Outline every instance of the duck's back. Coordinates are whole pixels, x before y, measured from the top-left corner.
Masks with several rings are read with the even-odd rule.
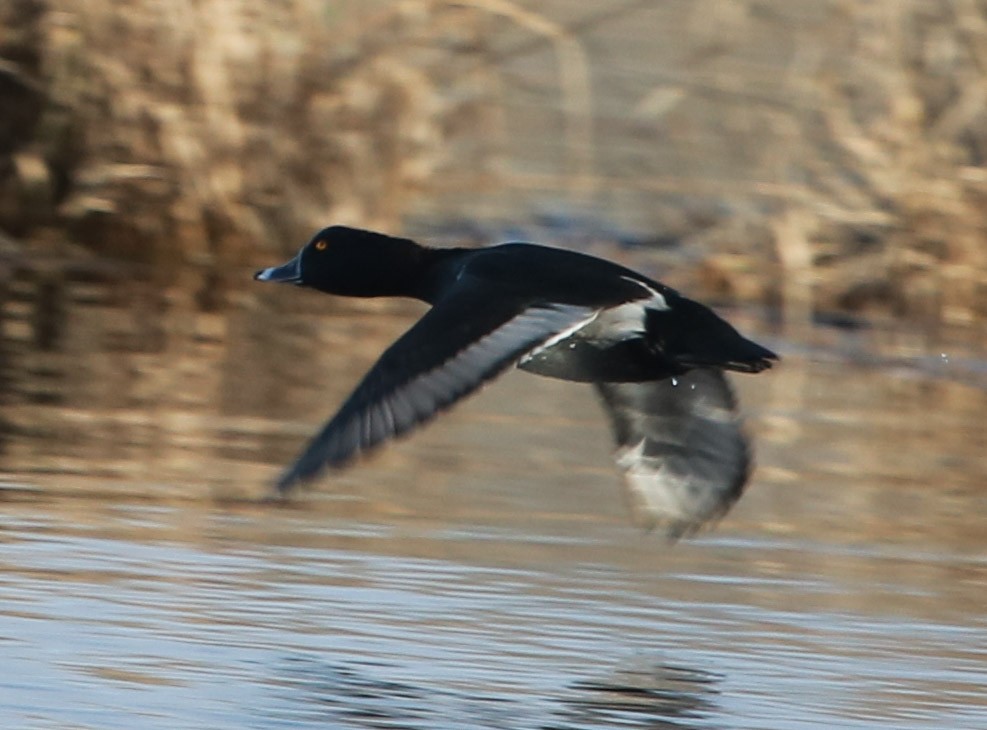
[[[514,300],[519,309],[532,304],[572,305],[596,309],[592,316],[525,355],[518,364],[522,370],[549,377],[584,382],[642,382],[680,375],[697,366],[755,372],[770,366],[771,352],[745,338],[711,310],[656,281],[610,261],[575,252],[530,244],[511,243],[475,251],[463,251],[456,267],[456,288],[475,285],[489,296]]]
[[[523,296],[532,300],[582,306],[607,307],[633,301],[675,294],[674,290],[613,262],[582,253],[526,243],[507,243],[487,248],[465,252],[461,261],[461,273],[508,296]]]

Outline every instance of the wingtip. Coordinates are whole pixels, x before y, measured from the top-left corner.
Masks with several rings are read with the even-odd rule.
[[[657,519],[639,520],[639,524],[646,534],[658,534],[669,546],[677,544],[680,540],[687,540],[695,537],[701,533],[710,532],[716,527],[732,505],[732,503],[714,514],[704,516],[698,519],[689,520],[681,519]]]
[[[272,483],[270,487],[260,500],[262,504],[274,505],[278,506],[287,504],[290,500],[290,494],[298,481],[290,477],[290,472],[285,472],[278,480]]]
[[[656,535],[665,542],[669,546],[674,546],[682,537],[688,537],[696,530],[686,523],[670,523],[667,521],[652,519],[639,523],[646,535]]]
[[[285,471],[274,484],[271,492],[272,496],[283,501],[287,499],[290,493],[295,490],[302,480],[296,472],[296,468],[292,468]]]
[[[307,450],[299,459],[282,473],[272,486],[272,494],[276,499],[287,500],[290,494],[302,486],[314,480],[332,466],[337,466],[334,462],[321,459],[313,459]]]

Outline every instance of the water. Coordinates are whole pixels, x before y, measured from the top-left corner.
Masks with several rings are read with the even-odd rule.
[[[987,505],[982,352],[959,341],[926,343],[903,335],[815,332],[813,349],[767,338],[789,356],[781,370],[738,380],[758,445],[760,467],[747,495],[715,531],[673,546],[629,526],[610,461],[609,433],[589,389],[514,372],[430,427],[281,508],[256,501],[275,474],[417,310],[396,304],[338,302],[296,290],[232,291],[224,309],[205,313],[182,294],[72,286],[64,322],[44,348],[32,339],[29,297],[9,305],[4,329],[8,356],[0,511],[0,720],[4,728],[570,728],[987,728]]]

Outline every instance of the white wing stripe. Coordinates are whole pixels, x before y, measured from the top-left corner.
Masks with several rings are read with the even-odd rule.
[[[556,328],[563,327],[561,337],[567,336],[596,317],[596,312],[583,307],[563,306],[546,306],[529,308],[435,368],[417,376],[386,395],[363,415],[369,424],[360,430],[359,450],[366,450],[387,437],[399,434],[414,425],[427,419],[436,412],[477,388],[485,379],[511,364],[511,357],[499,364],[500,359],[524,346],[538,345],[540,341],[560,338]],[[379,421],[385,428],[375,430],[369,423]],[[579,317],[575,324],[571,324],[574,317]],[[416,394],[417,398],[407,395]]]

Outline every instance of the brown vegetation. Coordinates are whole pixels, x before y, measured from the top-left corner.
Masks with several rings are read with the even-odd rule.
[[[166,280],[189,268],[216,272],[227,262],[249,262],[261,247],[290,248],[329,220],[398,229],[411,214],[434,223],[449,218],[524,220],[540,203],[562,201],[573,214],[588,211],[645,234],[679,236],[699,265],[696,280],[725,297],[783,302],[788,316],[804,320],[816,309],[900,315],[955,323],[987,318],[987,4],[979,0],[853,2],[849,0],[709,0],[656,3],[614,0],[588,9],[579,3],[497,0],[408,0],[368,3],[131,0],[123,13],[117,3],[16,0],[0,9],[0,227],[43,253],[70,241],[87,253],[144,262]]]

